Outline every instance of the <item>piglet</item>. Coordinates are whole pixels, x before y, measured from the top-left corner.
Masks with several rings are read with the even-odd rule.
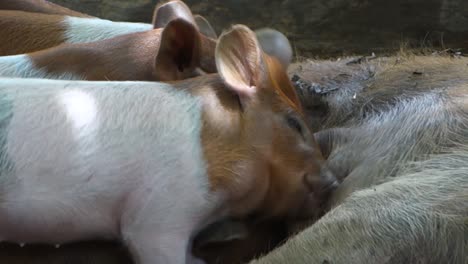
[[[5,77],[40,78],[79,80],[129,80],[164,81],[179,80],[199,75],[198,67],[204,72],[212,73],[216,71],[214,59],[214,52],[216,41],[205,37],[199,32],[194,24],[182,18],[178,18],[169,22],[165,28],[124,35],[110,39],[96,42],[77,44],[65,44],[52,48],[24,55],[16,55],[0,57],[0,76]]]
[[[29,53],[57,46],[66,43],[82,43],[99,41],[137,32],[149,31],[156,28],[163,28],[172,20],[178,18],[183,18],[195,25],[195,18],[186,4],[179,0],[174,0],[157,5],[154,11],[153,18],[154,24],[144,23],[120,22],[88,17],[78,17],[66,14],[58,15],[47,14],[46,11],[38,13],[20,11],[28,8],[20,8],[24,5],[36,5],[41,6],[49,4],[39,2],[35,4],[24,0],[14,4],[9,1],[0,1],[0,35],[3,39],[0,43],[0,56]],[[9,7],[14,10],[1,10]],[[138,39],[139,35],[132,35]],[[38,8],[39,11],[43,10]]]
[[[219,74],[211,74],[171,83],[70,81],[35,79],[0,79],[0,194],[0,239],[20,243],[42,242],[56,244],[89,239],[120,239],[127,247],[137,264],[167,263],[172,264],[192,263],[193,259],[189,251],[192,239],[197,232],[207,225],[225,217],[243,218],[254,215],[260,218],[274,218],[295,217],[313,194],[317,196],[335,182],[322,167],[324,161],[312,134],[304,121],[301,107],[295,91],[282,67],[277,60],[263,53],[254,33],[244,25],[236,25],[222,34],[216,47],[216,64]]]
[[[78,17],[84,17],[89,18],[93,16],[76,11],[67,8],[50,2],[45,0],[0,0],[0,10],[17,10],[29,12],[51,14],[64,15]]]
[[[127,34],[152,30],[153,26],[148,23],[117,22],[103,19],[68,16],[26,12],[22,11],[0,10],[0,35],[3,39],[0,43],[0,56],[28,53],[57,46],[64,43],[83,43],[103,40]]]

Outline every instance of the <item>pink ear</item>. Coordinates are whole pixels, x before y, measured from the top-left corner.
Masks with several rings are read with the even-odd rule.
[[[178,18],[182,18],[196,26],[195,20],[191,11],[187,5],[181,1],[177,0],[174,0],[163,4],[156,7],[153,17],[153,24],[152,22],[154,28],[164,28],[167,24],[173,20]]]
[[[241,98],[245,96],[250,97],[254,95],[258,88],[258,85],[261,79],[263,70],[262,57],[262,52],[255,35],[248,27],[241,25],[234,25],[230,30],[223,33],[219,39],[215,54],[216,60],[216,64],[218,72],[228,86],[241,96]]]

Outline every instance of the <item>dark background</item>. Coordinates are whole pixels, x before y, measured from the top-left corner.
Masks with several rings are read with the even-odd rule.
[[[206,16],[219,34],[223,29],[234,23],[243,23],[254,29],[267,26],[275,28],[286,34],[290,40],[298,57],[325,57],[355,54],[369,54],[373,52],[380,54],[398,50],[402,45],[411,48],[425,48],[446,49],[451,48],[466,53],[468,46],[468,0],[185,0],[194,12]],[[103,18],[121,21],[135,21],[150,23],[153,10],[159,0],[51,0],[51,1],[73,9]]]

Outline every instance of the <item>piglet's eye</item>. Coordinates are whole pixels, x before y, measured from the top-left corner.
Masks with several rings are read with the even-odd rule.
[[[302,136],[303,136],[303,128],[300,122],[296,117],[289,115],[287,116],[286,117],[286,121],[289,127],[290,127],[295,130]]]

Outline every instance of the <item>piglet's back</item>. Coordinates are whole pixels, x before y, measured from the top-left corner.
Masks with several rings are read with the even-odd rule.
[[[19,10],[23,11],[50,14],[55,14],[72,16],[81,17],[92,17],[92,16],[72,10],[67,8],[50,2],[45,0],[2,0],[0,3],[0,9],[7,10]]]
[[[48,15],[17,11],[8,11],[0,10],[0,34],[2,37],[2,41],[0,41],[0,56],[19,54],[35,51],[59,45],[65,41],[66,25],[62,23],[64,17],[60,15]],[[47,39],[43,37],[47,35]]]

